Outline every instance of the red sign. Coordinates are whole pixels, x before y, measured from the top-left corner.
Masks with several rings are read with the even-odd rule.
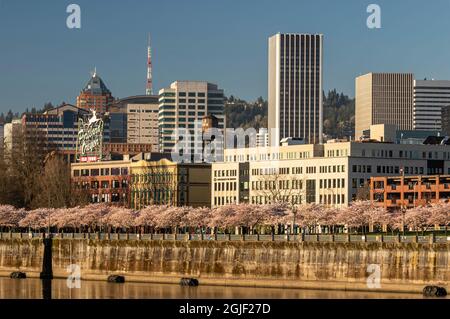
[[[86,156],[84,157],[80,157],[79,161],[82,162],[94,162],[99,161],[99,158],[95,156]]]

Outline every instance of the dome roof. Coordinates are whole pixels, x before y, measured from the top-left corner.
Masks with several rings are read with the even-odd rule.
[[[96,72],[93,72],[93,73],[90,79],[82,91],[84,93],[86,93],[94,95],[98,95],[111,94],[111,93],[104,83],[102,79],[98,76]]]

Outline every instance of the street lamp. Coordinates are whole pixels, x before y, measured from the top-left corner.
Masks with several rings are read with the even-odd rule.
[[[295,225],[296,221],[297,209],[296,205],[293,205],[292,209],[293,217],[292,232],[295,236]]]

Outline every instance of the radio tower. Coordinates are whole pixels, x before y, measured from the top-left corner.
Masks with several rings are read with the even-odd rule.
[[[148,50],[147,69],[147,76],[146,91],[146,95],[153,95],[152,75],[152,70],[151,51],[150,40],[150,36],[149,34],[148,41],[148,46],[147,50]]]

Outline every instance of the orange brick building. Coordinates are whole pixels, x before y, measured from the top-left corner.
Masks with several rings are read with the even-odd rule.
[[[371,177],[370,198],[376,205],[390,209],[403,208],[410,208],[438,202],[442,200],[450,199],[450,175],[445,175],[423,176],[418,176],[376,177]]]

